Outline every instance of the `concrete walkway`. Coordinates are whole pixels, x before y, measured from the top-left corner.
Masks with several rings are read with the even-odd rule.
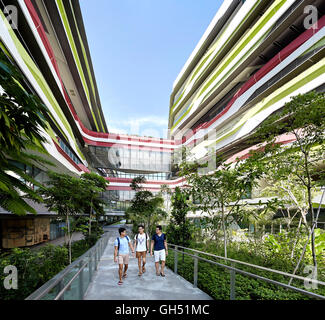
[[[129,263],[128,276],[124,281],[123,285],[118,286],[118,265],[113,260],[113,244],[118,235],[118,231],[119,225],[104,228],[110,233],[108,244],[98,265],[98,269],[94,275],[94,277],[85,294],[84,300],[209,300],[213,299],[196,287],[195,289],[192,284],[181,277],[173,273],[170,269],[166,268],[165,271],[166,277],[156,276],[153,257],[147,256],[146,272],[140,278],[138,275],[138,268],[137,259],[133,258],[131,254]]]

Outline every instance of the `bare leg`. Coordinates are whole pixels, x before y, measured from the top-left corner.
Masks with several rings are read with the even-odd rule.
[[[159,272],[159,262],[155,262],[156,273],[158,276]]]
[[[123,266],[123,264],[119,264],[119,269],[118,274],[119,272],[119,278],[121,282],[122,280]]]
[[[142,260],[142,271],[145,270],[146,261],[146,257],[143,257]]]
[[[161,268],[161,273],[164,274],[165,261],[162,261]]]
[[[138,263],[139,273],[140,275],[142,273],[141,266],[141,255],[138,259]]]
[[[124,265],[124,269],[123,278],[125,276],[128,268],[128,264],[126,264]]]

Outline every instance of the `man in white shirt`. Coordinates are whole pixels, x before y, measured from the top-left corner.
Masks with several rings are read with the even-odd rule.
[[[146,261],[146,253],[148,252],[149,248],[149,239],[148,235],[144,232],[144,227],[143,225],[139,225],[138,229],[138,233],[139,234],[135,235],[134,241],[134,245],[136,252],[136,257],[138,260],[139,274],[137,275],[141,276],[146,271],[145,267]],[[141,263],[141,258],[142,260],[142,266]]]

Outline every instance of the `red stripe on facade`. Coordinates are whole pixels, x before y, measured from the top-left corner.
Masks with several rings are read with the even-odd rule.
[[[82,164],[78,164],[78,165],[83,172],[90,173],[91,172],[87,167]]]
[[[322,28],[325,26],[325,16],[324,16],[316,22],[317,28],[313,29],[313,28],[308,29],[283,49],[267,63],[250,78],[237,92],[233,97],[226,107],[217,115],[213,119],[198,126],[186,136],[182,140],[182,144],[186,142],[186,141],[200,130],[205,129],[209,127],[217,120],[221,117],[228,112],[231,107],[239,97],[267,74],[279,64],[299,47],[309,39]]]
[[[29,0],[24,0],[31,17],[39,35],[46,50],[48,56],[51,62],[60,81],[66,102],[74,118],[79,124],[83,132],[90,136],[98,138],[109,139],[113,139],[127,141],[137,141],[143,143],[159,143],[163,145],[169,144],[174,145],[174,141],[160,138],[142,137],[131,136],[112,133],[97,132],[90,130],[83,124],[78,116],[76,111],[67,93],[62,80],[54,53],[41,22],[35,9],[31,1]]]
[[[155,151],[171,153],[174,150],[170,148],[158,147],[153,147],[142,145],[138,146],[136,145],[124,144],[107,142],[99,141],[95,141],[88,139],[84,137],[84,141],[89,145],[94,146],[109,147],[113,147],[131,149],[142,150]]]
[[[84,171],[71,159],[57,143],[52,139],[53,143],[55,144],[56,148],[58,151],[65,159],[69,161],[69,163],[73,165],[79,172]]]
[[[173,180],[146,180],[146,183],[142,185],[155,184],[160,185],[164,184],[171,185],[176,185],[186,180],[184,179],[186,178],[179,178],[181,179]],[[129,178],[110,177],[108,177],[104,178],[110,182],[123,183],[131,183],[133,179]]]
[[[305,42],[325,25],[325,15],[317,22],[317,28],[311,28],[307,30],[293,41],[289,45],[283,49],[265,65],[250,78],[236,93],[225,109],[214,118],[208,122],[201,124],[192,132],[180,140],[172,140],[155,138],[130,136],[111,133],[95,132],[86,128],[79,118],[71,101],[64,87],[55,56],[42,24],[35,9],[30,0],[24,0],[24,1],[39,35],[42,41],[51,62],[60,81],[64,95],[65,100],[76,122],[78,122],[83,132],[94,137],[106,139],[113,139],[133,142],[136,141],[145,144],[141,146],[135,146],[123,144],[95,141],[85,138],[84,141],[89,145],[109,147],[115,146],[120,148],[137,149],[165,152],[172,152],[173,149],[163,147],[164,144],[179,145],[185,143],[187,140],[200,130],[210,127],[213,123],[227,112],[238,98],[251,87]],[[58,149],[71,164],[75,166],[77,170],[81,171],[81,170],[54,141]],[[162,147],[151,147],[145,146],[146,143],[158,143],[162,144]],[[191,144],[196,142],[199,139],[195,139]],[[150,183],[160,183],[156,181]]]
[[[107,190],[118,191],[132,191],[131,187],[123,186],[109,186],[108,185]],[[160,188],[144,188],[145,190],[152,191],[160,191]]]

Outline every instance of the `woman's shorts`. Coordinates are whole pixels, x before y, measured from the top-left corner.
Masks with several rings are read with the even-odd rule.
[[[146,256],[146,251],[137,251],[136,254],[136,258],[141,258],[141,257],[145,258]]]

